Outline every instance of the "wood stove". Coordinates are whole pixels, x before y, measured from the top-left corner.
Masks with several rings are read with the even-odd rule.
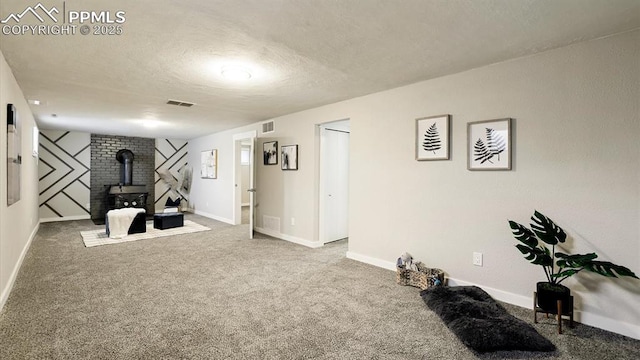
[[[124,208],[147,208],[147,198],[149,194],[145,185],[132,185],[133,173],[133,167],[134,153],[127,149],[117,151],[116,158],[121,164],[121,182],[116,185],[106,185],[106,190],[105,213],[110,210]]]

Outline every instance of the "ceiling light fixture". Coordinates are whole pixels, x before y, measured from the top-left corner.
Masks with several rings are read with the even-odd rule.
[[[153,129],[165,126],[166,123],[160,120],[148,118],[146,119],[137,119],[136,122],[146,128]]]
[[[235,66],[226,66],[222,67],[221,72],[222,76],[229,80],[234,81],[242,81],[249,80],[253,75],[246,69],[242,67],[233,65]]]
[[[33,100],[28,100],[29,103],[33,105],[40,105],[40,101],[35,99],[31,99]]]

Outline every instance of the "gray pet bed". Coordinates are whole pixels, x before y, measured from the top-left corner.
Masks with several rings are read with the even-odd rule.
[[[555,346],[547,339],[542,336],[529,324],[511,315],[487,293],[479,287],[473,286],[450,287],[438,286],[423,290],[420,294],[428,307],[440,316],[447,326],[464,344],[478,352],[485,352],[505,350],[541,351],[547,352],[555,350]]]

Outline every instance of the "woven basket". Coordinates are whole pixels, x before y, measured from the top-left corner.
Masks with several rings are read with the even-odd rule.
[[[419,262],[414,265],[416,265],[417,270],[406,269],[403,265],[397,267],[396,278],[396,282],[401,285],[407,285],[417,287],[424,290],[437,284],[444,285],[444,273],[442,270],[434,268],[428,268],[421,262]]]

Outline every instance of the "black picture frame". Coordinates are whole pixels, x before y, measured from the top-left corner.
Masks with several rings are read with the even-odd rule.
[[[278,165],[278,141],[270,141],[263,143],[263,165]]]
[[[281,168],[283,171],[294,170],[298,170],[298,145],[285,145],[281,147]]]

